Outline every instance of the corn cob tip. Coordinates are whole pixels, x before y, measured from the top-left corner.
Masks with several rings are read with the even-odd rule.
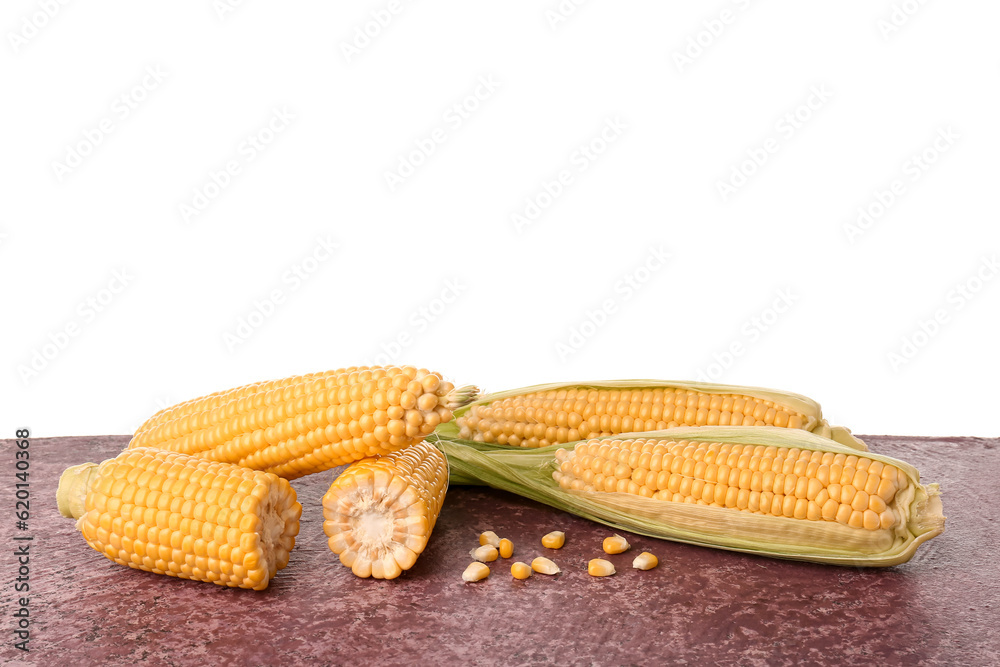
[[[461,387],[455,388],[446,394],[443,400],[444,406],[451,410],[456,410],[476,400],[479,395],[479,388],[473,385],[467,385]]]
[[[59,512],[63,517],[78,519],[85,513],[85,500],[98,464],[88,462],[67,468],[60,477],[56,495],[56,499]]]

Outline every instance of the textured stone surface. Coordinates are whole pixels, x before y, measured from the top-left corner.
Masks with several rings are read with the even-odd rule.
[[[299,540],[289,563],[265,592],[233,590],[125,569],[93,551],[55,507],[54,494],[59,474],[67,465],[110,458],[126,445],[128,437],[35,439],[32,443],[31,652],[26,655],[12,648],[13,518],[4,519],[2,663],[51,665],[326,664],[604,664],[747,665],[858,664],[994,665],[1000,663],[998,533],[994,499],[1000,474],[1000,439],[869,437],[872,449],[915,463],[926,481],[942,483],[947,532],[923,546],[911,562],[891,569],[867,570],[779,561],[683,545],[627,534],[633,550],[610,558],[619,572],[600,580],[586,575],[587,559],[600,555],[607,528],[502,492],[466,487],[451,489],[430,545],[414,568],[395,581],[358,580],[326,549],[320,502],[331,478],[327,472],[293,482],[304,508]],[[565,572],[555,577],[537,575],[522,583],[509,577],[510,560],[493,562],[491,578],[467,585],[460,580],[479,531],[488,529],[514,540],[516,561],[548,554]],[[654,552],[662,564],[647,573],[630,569],[631,560],[640,549]],[[539,537],[555,528],[567,532],[567,545],[557,552],[541,548]],[[12,499],[13,466],[4,465],[0,495]],[[12,462],[11,441],[3,441],[4,458]]]

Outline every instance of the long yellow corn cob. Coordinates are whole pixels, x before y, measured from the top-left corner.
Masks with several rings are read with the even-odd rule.
[[[603,382],[561,383],[534,386],[486,395],[456,413],[456,423],[438,429],[444,435],[487,444],[527,447],[541,447],[630,432],[644,432],[684,426],[775,426],[810,431],[858,449],[867,449],[843,427],[832,427],[823,419],[819,404],[801,395],[762,388],[700,383],[647,380],[622,380]]]
[[[944,522],[937,484],[921,485],[918,470],[899,460],[850,448],[799,429],[768,427],[712,427],[704,426],[588,439],[567,450],[555,445],[541,449],[503,448],[435,435],[436,444],[447,454],[452,472],[618,528],[665,539],[777,557],[856,566],[883,566],[899,564],[911,558],[919,544],[943,532]]]
[[[138,429],[128,447],[155,447],[274,473],[289,480],[369,457],[385,455],[418,442],[440,424],[452,420],[451,410],[470,400],[476,389],[468,387],[457,390],[440,376],[425,369],[392,366],[349,368],[247,385],[182,403],[157,413]]]
[[[329,547],[357,576],[393,579],[412,567],[425,547],[438,517],[447,490],[448,466],[445,456],[434,446],[425,441],[383,457],[365,459],[352,464],[337,477],[323,499],[324,530],[329,539]]]
[[[198,459],[184,454],[146,448],[128,449],[101,464],[87,463],[67,469],[61,477],[56,499],[62,515],[78,519],[77,526],[90,546],[118,564],[150,572],[239,588],[265,589],[278,570],[286,566],[298,532],[301,507],[289,482],[274,475],[229,464]]]

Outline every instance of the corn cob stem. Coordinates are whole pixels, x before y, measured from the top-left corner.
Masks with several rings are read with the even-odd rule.
[[[944,523],[937,484],[921,485],[918,470],[903,462],[876,454],[863,453],[801,430],[766,427],[694,427],[647,433],[624,434],[594,439],[580,445],[613,447],[612,442],[642,441],[689,441],[779,449],[836,456],[862,458],[869,463],[898,471],[898,489],[885,504],[895,519],[892,525],[866,525],[863,511],[859,525],[849,504],[847,514],[837,513],[832,519],[810,518],[807,499],[803,518],[796,518],[797,502],[781,503],[779,515],[742,510],[741,506],[712,506],[704,500],[700,505],[691,492],[696,476],[692,470],[680,475],[690,480],[687,497],[647,497],[636,488],[610,491],[597,489],[593,481],[568,488],[552,477],[575,473],[565,471],[567,452],[556,445],[540,449],[504,448],[435,436],[433,441],[447,454],[452,469],[488,484],[616,528],[674,541],[775,557],[852,566],[890,566],[908,561],[919,544],[943,532]],[[735,479],[737,484],[747,483],[747,500],[754,474],[739,469]],[[654,454],[634,452],[637,476]],[[849,500],[850,504],[864,497],[859,490]],[[804,476],[806,495],[815,491]],[[750,471],[749,461],[734,463]],[[600,461],[603,475],[607,461]],[[649,473],[643,473],[644,486]]]

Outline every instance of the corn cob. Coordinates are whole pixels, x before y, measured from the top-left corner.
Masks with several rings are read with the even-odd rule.
[[[441,509],[448,483],[448,464],[443,454],[430,443],[421,442],[403,450],[377,458],[370,458],[354,463],[337,477],[323,499],[324,530],[329,539],[329,547],[356,576],[393,579],[412,567],[426,546]]]
[[[541,449],[497,448],[435,435],[436,444],[447,454],[452,469],[466,476],[617,528],[664,539],[774,557],[855,566],[890,566],[908,561],[923,542],[941,533],[945,527],[937,484],[921,485],[919,471],[903,461],[850,448],[801,430],[771,427],[709,427],[705,426],[589,439],[566,451],[557,445]]]
[[[289,483],[279,477],[225,463],[207,461],[179,453],[145,448],[127,449],[101,464],[87,463],[67,469],[60,478],[57,500],[62,515],[78,519],[77,526],[90,546],[118,564],[150,572],[233,587],[264,590],[279,569],[285,568],[298,531],[301,508]]]
[[[616,381],[537,385],[484,396],[456,413],[456,423],[439,428],[439,432],[450,437],[503,446],[540,447],[623,433],[653,431],[684,426],[775,426],[810,431],[862,450],[866,447],[842,427],[832,427],[823,419],[819,404],[801,395],[753,387],[646,380]]]
[[[476,390],[470,387],[457,390],[435,373],[407,366],[349,368],[252,384],[188,401],[157,413],[139,428],[128,447],[154,447],[270,472],[290,480],[369,457],[385,455],[416,443],[440,424],[452,419],[452,409],[468,401]]]

